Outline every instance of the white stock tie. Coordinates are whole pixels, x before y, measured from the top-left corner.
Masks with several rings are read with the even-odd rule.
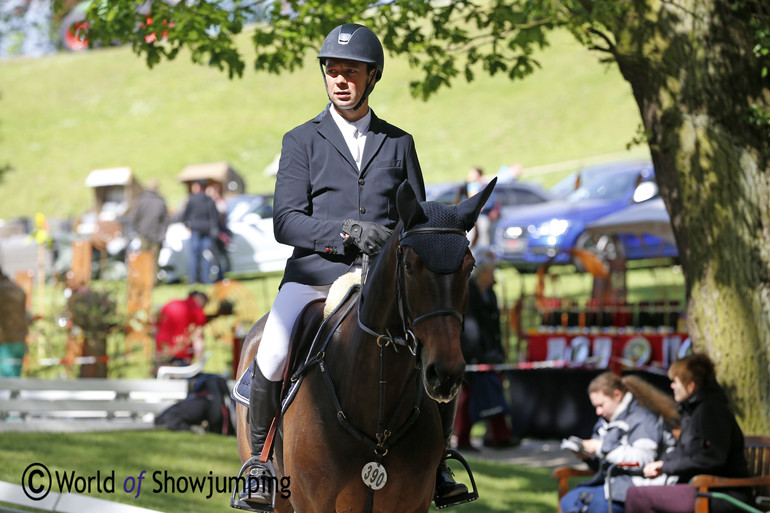
[[[362,148],[364,140],[363,135],[357,128],[354,128],[353,136],[354,148],[353,155],[357,166],[360,171],[362,158],[363,148]]]

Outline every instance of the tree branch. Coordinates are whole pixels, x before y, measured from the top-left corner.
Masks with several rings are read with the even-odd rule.
[[[616,55],[616,48],[614,42],[603,32],[596,29],[592,27],[587,28],[587,32],[596,36],[604,40],[608,47],[601,47],[597,45],[590,46],[589,49],[596,50]]]

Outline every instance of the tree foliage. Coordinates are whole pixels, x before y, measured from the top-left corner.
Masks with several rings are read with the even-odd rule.
[[[88,11],[90,45],[119,41],[131,44],[135,52],[143,56],[150,67],[175,58],[183,48],[188,48],[193,62],[220,68],[231,77],[242,76],[247,63],[233,41],[248,21],[259,20],[252,37],[255,50],[254,69],[274,73],[293,70],[301,66],[308,51],[317,51],[324,37],[333,27],[346,22],[364,22],[380,36],[385,47],[393,54],[406,55],[421,77],[410,84],[413,95],[426,99],[440,88],[449,86],[456,78],[472,81],[478,73],[504,74],[513,79],[524,78],[538,67],[532,51],[547,44],[547,32],[558,27],[565,27],[589,48],[607,51],[613,44],[613,27],[625,14],[646,3],[652,7],[659,2],[571,0],[460,0],[456,1],[404,0],[383,1],[357,0],[330,3],[322,0],[267,1],[263,0],[155,0],[148,4],[145,0],[102,0],[93,2]],[[767,79],[770,60],[770,15],[761,0],[739,0],[727,3],[735,11],[747,16],[754,40],[753,55],[763,62],[762,75]],[[770,118],[765,107],[755,102],[748,113],[754,123],[768,125]],[[67,0],[54,0],[55,6],[62,11]],[[608,53],[606,60],[614,60]]]

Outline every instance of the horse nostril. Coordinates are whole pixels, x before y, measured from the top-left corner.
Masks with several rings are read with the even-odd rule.
[[[456,373],[448,370],[433,363],[426,366],[425,377],[428,384],[435,389],[451,389],[455,385],[458,380],[456,377]],[[459,374],[460,378],[462,377],[462,370]]]
[[[434,364],[430,364],[426,367],[425,374],[426,380],[429,385],[435,388],[440,384],[440,379],[436,370],[436,366]]]

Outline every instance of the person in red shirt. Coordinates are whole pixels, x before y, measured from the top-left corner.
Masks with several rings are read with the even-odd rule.
[[[156,360],[159,365],[189,365],[193,360],[201,357],[204,343],[202,329],[207,320],[204,308],[208,301],[207,295],[199,291],[192,291],[186,299],[170,301],[162,308],[157,319],[156,344]]]

